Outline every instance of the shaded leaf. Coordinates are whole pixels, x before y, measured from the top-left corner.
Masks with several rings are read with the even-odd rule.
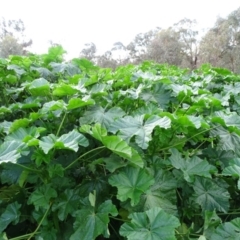
[[[8,204],[4,212],[1,214],[0,219],[0,232],[2,232],[12,221],[15,224],[17,224],[19,220],[20,216],[20,212],[19,210],[21,206],[21,204],[19,204],[16,202]]]
[[[81,240],[90,240],[97,239],[95,238],[103,233],[104,237],[109,237],[108,228],[109,218],[109,214],[113,215],[111,216],[116,216],[118,213],[116,208],[112,203],[110,200],[108,200],[104,202],[97,208],[96,209],[91,206],[84,206],[84,208],[76,212],[76,220],[74,223],[74,233],[71,235],[70,240],[79,240],[80,235],[81,236]]]
[[[215,232],[211,235],[211,240],[236,240],[240,239],[240,218],[236,218],[229,222],[226,222],[222,224],[218,227],[217,228]]]
[[[55,189],[52,188],[50,184],[46,185],[44,185],[38,188],[34,191],[31,194],[28,200],[28,204],[32,204],[34,205],[36,210],[39,210],[39,208],[49,209],[47,208],[49,207],[51,202],[49,201],[53,198],[55,198],[57,197],[57,193]]]
[[[227,213],[227,212],[229,208],[229,203],[230,195],[226,189],[220,186],[213,182],[213,180],[204,178],[197,177],[194,182],[193,188],[195,192],[194,197],[195,201],[201,206],[203,211],[208,210],[208,211],[212,211],[216,210],[218,211]]]
[[[112,175],[109,179],[109,183],[113,186],[117,187],[118,188],[118,192],[117,197],[120,201],[124,201],[128,199],[129,197],[131,200],[131,205],[133,206],[137,204],[140,200],[141,195],[145,193],[154,182],[154,179],[143,169],[131,167],[127,167],[125,168],[120,170],[118,174]]]
[[[206,160],[202,160],[199,158],[195,156],[193,158],[189,159],[183,159],[181,155],[178,151],[177,149],[171,149],[171,153],[172,153],[171,157],[169,158],[172,164],[176,169],[180,169],[182,172],[185,180],[189,182],[193,182],[196,175],[199,176],[208,177],[206,178],[211,178],[211,176],[210,171],[214,169],[214,167],[210,165],[209,164]]]

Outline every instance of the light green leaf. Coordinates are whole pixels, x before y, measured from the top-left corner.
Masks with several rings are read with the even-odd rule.
[[[20,128],[24,128],[29,126],[27,125],[29,125],[31,121],[29,119],[25,118],[21,119],[18,119],[13,122],[10,127],[9,132],[13,132]]]
[[[192,116],[188,115],[190,116],[185,115],[185,116],[178,117],[177,122],[178,120],[178,123],[185,127],[191,126],[197,129],[199,129],[201,127],[202,117],[200,116]]]
[[[105,109],[100,106],[92,106],[94,107],[90,107],[88,111],[85,111],[84,116],[80,118],[80,123],[81,125],[95,123],[100,123],[103,127],[108,128],[109,126],[115,119],[120,118],[125,114],[123,110],[121,108],[117,107],[112,108],[108,110]]]
[[[208,211],[212,211],[216,210],[222,212],[227,213],[227,212],[229,208],[229,203],[230,195],[226,189],[220,186],[213,182],[213,180],[204,178],[196,177],[195,181],[193,185],[193,188],[195,192],[194,197],[195,201],[201,206],[203,211],[208,210]]]
[[[24,144],[20,142],[16,141],[12,140],[14,141],[7,141],[0,145],[0,164],[4,162],[7,162],[16,163],[18,159],[19,159],[21,155],[20,154],[20,150],[21,148]]]
[[[90,99],[85,101],[79,98],[71,98],[68,103],[67,108],[69,110],[73,109],[78,108],[89,105],[93,105],[95,103],[93,99]]]
[[[177,149],[171,149],[171,153],[172,153],[171,157],[169,158],[172,164],[176,169],[180,169],[182,172],[185,180],[189,182],[193,182],[195,176],[201,176],[209,178],[211,178],[211,176],[210,171],[214,169],[214,167],[210,165],[209,164],[206,160],[202,160],[199,158],[195,156],[190,159],[183,159],[181,155],[178,151]]]
[[[126,118],[121,118],[112,123],[108,129],[115,134],[118,132],[120,137],[129,142],[132,137],[135,136],[135,140],[138,145],[143,149],[147,149],[149,141],[151,141],[152,137],[151,134],[153,130],[157,125],[161,128],[166,128],[164,129],[170,128],[171,124],[171,120],[167,117],[160,118],[160,117],[154,115],[148,118],[146,122],[144,124],[144,115],[140,115],[142,116],[135,116],[134,118],[130,116],[124,117]]]
[[[7,136],[5,139],[5,140],[9,141],[16,140],[14,141],[24,142],[26,143],[31,140],[39,137],[41,132],[45,131],[44,130],[44,128],[31,127],[29,128],[20,128],[15,131]]]
[[[95,124],[92,128],[92,136],[100,141],[103,141],[103,137],[106,137],[107,135],[107,131],[104,127],[103,129],[99,123]]]
[[[141,213],[134,213],[130,215],[131,223],[125,223],[121,226],[120,231],[120,235],[127,237],[128,240],[138,240],[142,239],[147,240],[176,240],[175,234],[175,230],[180,224],[179,220],[174,216],[166,213],[160,208],[155,207],[145,212]]]
[[[41,141],[39,141],[39,145],[42,149],[46,155],[52,148],[65,149],[69,149],[74,151],[77,152],[79,147],[77,146],[80,145],[85,147],[89,144],[87,139],[80,133],[75,130],[72,130],[72,131],[66,134],[65,134],[58,138],[55,135],[51,134],[47,136],[41,138]]]
[[[104,202],[97,208],[93,208],[92,206],[84,206],[84,208],[76,212],[76,220],[74,223],[74,233],[71,235],[70,240],[79,240],[79,236],[82,240],[91,240],[96,239],[99,235],[103,234],[105,238],[109,237],[108,228],[109,218],[109,214],[113,215],[111,216],[116,216],[118,213],[116,208],[112,203],[110,200],[108,200]]]
[[[150,187],[154,182],[154,179],[143,169],[128,166],[128,167],[125,168],[120,170],[118,174],[112,175],[109,179],[109,183],[113,186],[114,186],[118,188],[118,192],[117,197],[120,201],[124,201],[128,199],[129,197],[131,200],[131,205],[133,206],[137,204],[140,200],[141,195],[145,193]]]
[[[53,113],[53,111],[62,110],[66,110],[66,103],[61,100],[57,100],[59,101],[52,101],[45,103],[40,111],[40,113],[45,114],[52,111]]]
[[[34,191],[31,194],[28,200],[28,204],[32,204],[34,205],[36,210],[38,211],[40,207],[41,208],[48,209],[48,208],[50,205],[50,199],[55,198],[57,197],[57,193],[55,189],[52,188],[50,184],[46,184],[48,185],[44,185],[38,188]]]
[[[54,89],[52,94],[54,95],[52,96],[60,96],[58,97],[67,96],[71,96],[77,93],[79,91],[75,88],[73,88],[75,87],[68,84],[64,84],[62,83],[61,85],[57,85],[55,89]]]
[[[240,239],[240,218],[236,218],[229,222],[226,222],[220,225],[213,234],[212,234],[210,239],[213,240],[236,240]]]
[[[19,204],[16,202],[8,204],[5,210],[0,217],[0,233],[4,230],[5,230],[8,225],[12,222],[15,224],[17,224],[19,221],[20,216],[20,212],[19,210],[21,206],[21,204]]]
[[[50,94],[50,86],[49,82],[45,79],[44,78],[41,78],[37,79],[31,82],[30,86],[29,84],[29,89],[30,93],[34,96],[46,96]]]
[[[3,78],[3,81],[8,83],[13,84],[17,83],[18,79],[15,75],[9,74],[7,76]]]
[[[120,137],[116,136],[107,136],[107,132],[105,128],[101,127],[101,125],[97,123],[92,128],[88,125],[83,125],[80,129],[81,132],[87,133],[91,135],[95,138],[102,142],[104,146],[110,150],[114,153],[130,161],[131,163],[140,167],[143,167],[144,163],[141,157],[135,149],[131,147],[123,140]]]
[[[117,136],[107,136],[102,138],[102,143],[109,149],[116,154],[128,160],[133,164],[138,166],[142,168],[144,164],[142,159],[141,157],[136,150],[131,147],[124,141],[119,137]]]

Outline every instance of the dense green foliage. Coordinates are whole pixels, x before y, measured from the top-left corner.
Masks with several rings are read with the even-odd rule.
[[[228,70],[204,66],[193,72],[175,67],[148,62],[144,62],[137,66],[129,65],[112,70],[100,68],[83,59],[74,59],[70,62],[63,62],[63,50],[60,46],[50,49],[48,54],[25,57],[13,56],[6,60],[0,59],[0,225],[0,239],[22,239],[67,240],[120,239],[137,240],[209,239],[213,240],[240,239],[240,209],[239,205],[240,173],[240,76],[233,74]]]

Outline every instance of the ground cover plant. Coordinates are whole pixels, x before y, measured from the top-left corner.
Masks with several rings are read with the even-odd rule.
[[[60,47],[53,47],[45,55],[31,55],[27,57],[12,56],[8,59],[0,59],[0,235],[0,239],[75,240],[111,239],[148,240],[198,239],[203,240],[240,239],[240,179],[240,77],[225,69],[215,68],[205,65],[192,72],[177,67],[145,62],[137,66],[129,65],[120,67],[115,70],[100,68],[85,59],[74,59],[68,63],[63,61],[64,50]]]

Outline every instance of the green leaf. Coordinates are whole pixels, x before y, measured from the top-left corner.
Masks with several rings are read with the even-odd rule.
[[[92,128],[88,125],[83,125],[80,129],[81,132],[87,133],[91,135],[95,138],[102,142],[104,146],[110,150],[114,153],[130,161],[131,163],[140,167],[143,167],[144,163],[141,157],[135,149],[131,147],[123,140],[120,137],[116,136],[107,136],[107,133],[106,129],[101,127],[101,125],[97,123]]]
[[[108,110],[108,111],[100,106],[93,106],[87,111],[85,111],[84,116],[80,118],[80,123],[81,125],[93,123],[100,123],[103,127],[108,128],[109,126],[115,119],[120,118],[125,114],[123,110],[121,108],[117,107],[112,108]]]
[[[80,210],[76,212],[76,220],[74,223],[74,233],[71,235],[70,240],[79,240],[80,235],[81,236],[81,240],[91,240],[96,239],[99,235],[103,234],[105,238],[109,237],[108,228],[109,218],[109,214],[113,215],[111,216],[116,216],[118,213],[116,208],[112,203],[110,200],[108,200],[104,202],[97,208],[93,208],[90,204],[90,206],[85,206]]]
[[[34,96],[46,96],[50,94],[50,86],[49,82],[45,79],[44,78],[41,78],[37,79],[31,82],[30,86],[29,84],[29,89],[30,93]]]
[[[71,98],[68,103],[67,108],[69,110],[73,109],[78,108],[89,105],[93,105],[95,103],[93,99],[90,99],[85,101],[79,98]]]
[[[170,91],[161,83],[155,83],[157,84],[152,84],[153,88],[154,89],[147,89],[143,91],[140,95],[140,98],[144,100],[144,101],[148,103],[149,102],[157,102],[160,108],[165,109],[166,109],[168,102],[169,104],[170,98]]]
[[[8,70],[12,70],[19,76],[23,75],[23,74],[27,72],[22,68],[21,67],[14,64],[10,64],[12,65],[8,65],[7,68]]]
[[[64,221],[70,213],[71,215],[77,211],[79,203],[80,198],[78,194],[74,190],[70,189],[66,189],[63,193],[62,192],[54,203],[52,207],[53,212],[54,211],[58,211],[58,218],[62,221]]]
[[[7,228],[7,227],[12,221],[15,225],[16,224],[19,222],[20,214],[21,214],[19,210],[21,208],[21,204],[19,204],[16,202],[8,204],[4,212],[1,214],[0,219],[0,233]]]
[[[133,164],[142,168],[144,165],[143,161],[141,157],[136,150],[131,147],[124,141],[119,137],[117,136],[107,136],[102,138],[102,143],[109,149],[116,154],[128,160]]]
[[[158,171],[157,169],[154,178],[155,182],[154,183],[149,190],[148,190],[142,195],[138,208],[138,210],[140,206],[140,208],[145,211],[155,207],[159,207],[161,208],[168,213],[172,214],[176,214],[177,213],[177,209],[176,205],[177,201],[176,194],[177,182],[173,175],[170,172],[159,169]]]
[[[136,213],[130,214],[131,223],[125,223],[121,226],[120,231],[120,235],[127,237],[128,240],[137,240],[141,239],[148,240],[161,240],[159,239],[168,240],[175,240],[175,230],[180,224],[179,220],[176,217],[166,213],[160,208],[155,207],[145,212],[141,213]]]
[[[40,207],[41,208],[48,209],[50,205],[51,201],[50,200],[57,197],[57,193],[55,189],[52,188],[50,184],[46,184],[48,185],[44,185],[38,188],[34,191],[31,194],[28,200],[28,204],[32,204],[34,205],[36,210],[38,211]]]
[[[24,142],[26,143],[31,140],[39,137],[41,132],[45,131],[44,130],[44,128],[31,127],[29,128],[20,128],[15,131],[7,136],[5,139],[5,140],[9,141],[16,140],[14,141]]]
[[[221,224],[211,236],[211,240],[236,240],[240,239],[240,218],[236,218],[232,220],[232,221]]]
[[[230,166],[226,167],[223,171],[222,174],[227,176],[240,177],[240,160],[239,158],[235,158],[237,159],[234,159],[231,161],[229,163]]]
[[[81,73],[80,69],[75,65],[71,63],[57,63],[53,62],[49,64],[52,68],[53,69],[53,73],[66,73],[70,76],[74,76],[73,75]]]
[[[113,186],[114,186],[118,188],[118,192],[117,197],[120,201],[124,201],[128,199],[129,197],[131,200],[131,205],[133,206],[137,204],[139,202],[141,195],[145,193],[150,187],[154,183],[154,179],[143,169],[132,167],[131,168],[130,166],[120,170],[118,174],[112,175],[109,179],[109,183]]]
[[[209,178],[211,178],[211,176],[210,171],[214,169],[214,167],[210,165],[209,164],[206,160],[202,160],[199,158],[195,156],[190,159],[183,159],[180,153],[175,149],[171,149],[171,153],[172,153],[171,157],[169,158],[172,164],[176,169],[180,169],[182,172],[185,180],[189,182],[193,182],[195,176],[201,176]]]
[[[60,100],[57,101],[51,101],[44,104],[43,105],[42,110],[41,108],[40,113],[45,114],[49,112],[58,111],[60,111],[61,114],[62,110],[65,110],[66,108],[66,103],[64,101]]]
[[[39,145],[40,147],[44,152],[46,155],[52,148],[65,149],[69,149],[74,151],[77,152],[79,147],[77,146],[80,145],[86,147],[89,145],[88,140],[80,133],[75,130],[72,130],[72,131],[66,134],[65,134],[58,138],[55,135],[51,134],[47,136],[41,138],[41,141],[39,141]]]
[[[9,132],[13,132],[20,128],[24,128],[29,126],[27,125],[29,125],[31,121],[29,119],[25,118],[21,119],[18,119],[13,122],[10,127]]]
[[[48,168],[49,175],[51,178],[56,176],[63,177],[64,175],[64,167],[63,169],[62,165],[58,164],[53,164],[55,165],[49,165]]]
[[[9,74],[3,79],[3,81],[8,83],[13,84],[17,83],[18,79],[15,75]]]
[[[53,91],[53,93],[52,91],[53,96],[60,96],[58,97],[67,96],[71,96],[77,93],[78,91],[77,89],[70,85],[66,84],[65,84],[61,83],[63,84],[57,86]]]
[[[220,186],[213,182],[213,180],[204,178],[196,177],[195,182],[194,180],[193,188],[195,192],[194,197],[195,201],[201,206],[203,211],[208,210],[208,211],[212,211],[216,210],[222,212],[227,213],[227,212],[229,208],[229,203],[230,195],[226,189]]]
[[[0,164],[4,162],[9,162],[16,163],[18,159],[19,159],[21,155],[20,154],[20,150],[21,148],[24,144],[20,142],[16,141],[12,140],[14,141],[7,141],[0,145]]]
[[[148,118],[146,122],[144,124],[144,115],[140,116],[135,116],[134,118],[130,116],[124,117],[126,118],[121,118],[112,123],[108,129],[115,134],[118,132],[120,137],[129,142],[132,137],[136,135],[135,140],[138,145],[143,149],[147,149],[149,141],[151,141],[152,137],[151,134],[153,130],[157,125],[161,128],[166,128],[164,129],[170,128],[171,124],[171,120],[167,117],[160,118],[160,117],[154,115]]]
[[[208,238],[206,239],[211,239],[211,236],[213,232],[214,232],[216,227],[220,225],[222,221],[221,220],[218,215],[217,215],[215,211],[205,211],[204,214],[204,235]]]
[[[217,148],[220,150],[226,150],[226,151],[230,150],[234,151],[237,155],[239,158],[240,156],[240,148],[238,147],[240,144],[240,136],[234,132],[231,132],[224,128],[220,126],[219,127],[212,130],[211,131],[211,136],[218,138],[219,138],[219,143],[217,144]]]

